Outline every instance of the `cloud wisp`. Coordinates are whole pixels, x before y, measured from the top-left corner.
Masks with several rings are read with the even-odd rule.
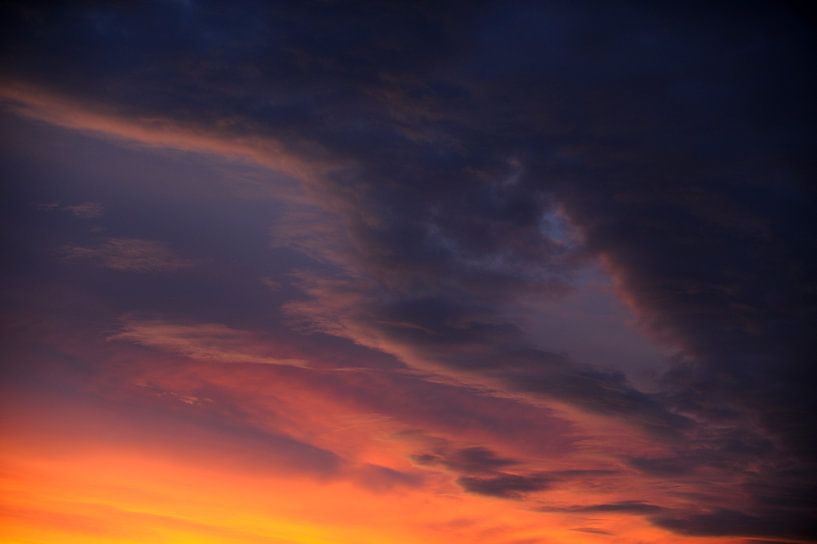
[[[156,349],[181,355],[197,361],[217,363],[243,363],[281,365],[306,368],[308,364],[302,359],[286,357],[277,357],[271,354],[273,350],[254,334],[220,324],[208,323],[177,323],[155,320],[126,319],[121,331],[107,338],[111,341],[125,341]]]
[[[180,256],[164,243],[156,241],[137,238],[109,238],[99,244],[91,246],[68,245],[63,248],[63,255],[66,260],[80,262],[84,261],[91,262],[112,270],[126,272],[151,273],[172,272],[193,266],[194,262]]]

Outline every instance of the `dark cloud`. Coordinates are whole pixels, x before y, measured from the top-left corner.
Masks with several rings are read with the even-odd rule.
[[[452,455],[446,458],[444,462],[446,466],[454,470],[466,473],[476,473],[501,469],[501,468],[518,464],[516,460],[501,457],[497,455],[491,450],[487,448],[475,446],[455,451]]]
[[[675,514],[671,513],[658,515],[652,518],[655,524],[682,534],[694,536],[722,536],[739,535],[763,537],[774,537],[812,540],[817,538],[817,524],[812,517],[794,517],[786,509],[761,510],[750,513],[727,509],[718,509],[702,513],[691,513],[687,512]]]
[[[613,533],[601,529],[585,527],[580,528],[573,529],[573,530],[586,533],[593,534],[611,536],[613,535]]]
[[[341,251],[340,288],[322,292],[317,308],[341,292],[357,297],[340,317],[301,313],[334,332],[452,372],[484,378],[515,393],[563,401],[585,410],[630,420],[679,453],[676,458],[630,458],[629,465],[660,478],[678,478],[702,466],[715,469],[751,496],[753,511],[718,510],[652,515],[655,524],[683,534],[812,538],[816,458],[813,323],[817,317],[813,125],[815,120],[814,33],[787,4],[749,2],[728,11],[725,6],[649,7],[636,4],[453,4],[434,9],[401,4],[350,7],[339,4],[248,4],[240,9],[200,1],[190,5],[157,3],[141,9],[116,4],[78,3],[56,7],[5,5],[2,78],[42,87],[125,120],[162,119],[224,138],[257,137],[281,142],[289,153],[335,166],[311,187],[341,219],[335,238],[313,251]],[[602,255],[648,328],[681,351],[658,392],[641,392],[619,371],[593,367],[532,343],[507,315],[521,298],[568,289],[578,268]],[[539,473],[470,475],[469,470],[505,470],[511,463],[474,452],[446,459],[467,491],[512,499],[548,488],[552,479]],[[567,243],[543,229],[543,218],[560,206],[581,233],[581,243]]]
[[[650,514],[662,511],[661,507],[651,504],[645,502],[632,500],[633,501],[625,501],[569,507],[543,507],[539,510],[546,512],[562,512],[585,513],[622,513],[639,515]]]
[[[628,459],[629,464],[640,471],[657,476],[671,477],[686,474],[692,470],[699,464],[699,460],[695,460],[675,458],[637,458]]]
[[[525,494],[546,489],[550,486],[550,480],[544,474],[532,474],[522,475],[501,473],[493,476],[481,477],[461,476],[457,481],[466,491],[477,494],[501,498],[511,498],[515,499],[522,498]]]
[[[746,544],[785,544],[791,541],[781,540],[777,540],[755,539],[748,539],[743,542]]]
[[[432,453],[422,453],[413,455],[412,460],[421,465],[437,465],[462,474],[491,474],[504,468],[522,464],[518,460],[502,457],[492,450],[481,446],[473,446],[448,452],[440,451]]]
[[[565,482],[611,475],[612,471],[600,470],[525,471],[523,461],[502,457],[492,450],[481,446],[472,446],[465,448],[448,451],[440,450],[433,453],[423,453],[412,456],[413,460],[420,465],[444,467],[458,475],[457,482],[465,491],[476,494],[508,499],[523,500],[527,494],[545,490]]]

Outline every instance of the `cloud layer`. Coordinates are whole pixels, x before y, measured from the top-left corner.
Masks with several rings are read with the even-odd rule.
[[[128,7],[84,3],[52,8],[7,4],[0,94],[6,112],[84,136],[139,147],[138,153],[186,153],[191,162],[214,156],[300,182],[304,193],[269,207],[243,199],[240,208],[267,220],[259,226],[235,211],[203,241],[142,219],[117,223],[110,205],[94,195],[52,200],[77,217],[111,222],[111,234],[84,243],[49,235],[69,268],[83,262],[131,275],[132,298],[102,294],[98,287],[75,279],[78,292],[95,293],[116,324],[97,334],[106,350],[152,354],[233,398],[240,414],[266,414],[275,431],[339,460],[335,472],[373,491],[421,489],[430,494],[457,493],[538,514],[627,516],[673,536],[814,540],[816,445],[812,323],[817,308],[813,139],[814,33],[794,7],[753,2],[740,7],[579,4],[447,3],[443,6],[253,3],[237,8],[199,2]],[[646,335],[666,346],[670,361],[656,361],[651,387],[636,385],[631,368],[613,354],[590,361],[559,348],[561,339],[535,335],[521,316],[540,301],[566,300],[569,293],[584,292],[592,274],[607,274]],[[98,360],[83,371],[120,384],[142,371],[171,392],[186,380],[151,362],[122,364],[109,376]],[[246,222],[266,238],[265,257],[247,258],[226,224]],[[332,410],[354,419],[392,445],[381,450],[337,423]],[[258,383],[265,383],[294,414],[289,419],[274,412]],[[570,528],[600,540],[622,529],[613,524]],[[192,194],[181,194],[178,224],[191,224]],[[245,432],[215,418],[210,426],[240,442]],[[59,283],[31,265],[30,280]],[[594,338],[593,324],[579,324],[575,336]],[[144,202],[161,203],[174,189],[165,187]],[[594,490],[592,502],[576,500],[575,489]],[[185,256],[204,254],[203,245],[214,254],[206,263]],[[334,427],[350,433],[347,442],[330,437]],[[273,449],[289,451],[289,439],[274,439]],[[154,275],[176,278],[163,291]],[[203,369],[196,365],[215,362],[243,364]]]

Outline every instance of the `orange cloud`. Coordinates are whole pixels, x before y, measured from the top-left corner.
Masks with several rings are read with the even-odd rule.
[[[279,357],[271,355],[271,349],[252,333],[213,323],[174,323],[158,320],[148,320],[126,319],[122,331],[109,337],[108,340],[128,341],[149,347],[182,355],[195,360],[222,363],[247,363],[281,365],[300,367],[307,367],[305,360],[288,357]]]
[[[476,392],[439,384],[389,379],[388,372],[337,372],[268,364],[206,365],[212,339],[227,339],[214,350],[230,353],[232,341],[255,342],[254,335],[219,325],[190,325],[130,320],[122,331],[134,334],[109,345],[131,351],[126,340],[192,360],[183,365],[149,357],[142,364],[131,354],[126,366],[117,355],[107,354],[104,372],[82,395],[82,400],[14,394],[5,396],[3,410],[16,416],[3,424],[0,483],[0,534],[9,541],[132,543],[148,541],[263,544],[460,543],[510,544],[524,542],[593,544],[614,536],[623,542],[677,543],[685,540],[626,510],[637,509],[633,496],[647,504],[667,505],[666,489],[656,490],[654,482],[629,471],[611,477],[591,470],[534,493],[525,502],[468,492],[457,481],[459,473],[489,466],[508,472],[560,472],[581,466],[614,468],[609,451],[580,449],[563,456],[558,447],[546,455],[547,440],[558,440],[544,412],[509,400],[481,396]],[[468,444],[481,444],[497,453],[463,456]],[[430,451],[442,460],[421,465],[410,456]],[[735,539],[694,539],[697,544],[731,544]]]
[[[222,156],[251,161],[302,180],[311,180],[331,167],[338,167],[336,160],[331,166],[328,161],[319,159],[317,150],[313,149],[308,161],[289,151],[283,143],[271,137],[244,136],[231,133],[222,126],[187,126],[169,119],[150,117],[127,116],[112,108],[97,104],[92,106],[23,82],[5,81],[0,84],[0,98],[18,114],[62,127],[99,134],[152,147],[164,147],[177,150],[216,154]]]

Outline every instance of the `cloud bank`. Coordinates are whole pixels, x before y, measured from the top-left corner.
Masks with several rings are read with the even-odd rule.
[[[289,327],[339,338],[395,358],[414,372],[532,405],[551,403],[585,415],[619,421],[650,440],[656,452],[616,454],[622,470],[695,487],[702,497],[697,508],[658,505],[636,499],[563,508],[566,512],[634,514],[679,535],[815,539],[815,415],[813,321],[817,310],[813,138],[813,31],[786,5],[751,3],[731,11],[719,6],[657,7],[595,3],[378,5],[248,3],[245,11],[198,1],[191,5],[153,4],[141,10],[88,3],[49,9],[8,4],[1,93],[6,106],[31,118],[141,144],[237,157],[299,178],[310,193],[311,208],[280,222],[270,245],[289,248],[309,261],[288,277],[299,293],[283,304]],[[619,293],[634,309],[645,331],[676,349],[673,364],[652,391],[638,389],[622,369],[581,361],[529,335],[514,317],[523,301],[556,296],[580,287],[581,272],[599,261],[614,278]],[[465,493],[525,501],[567,479],[474,446],[457,451],[416,454],[423,464],[450,470]],[[303,366],[259,351],[252,336],[223,325],[131,322],[116,338],[198,359]],[[111,237],[95,246],[66,245],[65,258],[130,272],[179,272],[193,265],[160,241]],[[552,225],[557,213],[564,216],[576,234],[570,237]],[[88,217],[95,209],[73,207],[71,213]]]

